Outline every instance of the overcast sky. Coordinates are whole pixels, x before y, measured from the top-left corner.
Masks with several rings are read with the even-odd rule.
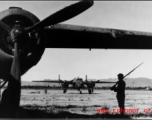
[[[53,79],[57,79],[60,73],[61,79],[65,79],[69,80],[75,77],[82,77],[84,80],[86,73],[88,76],[88,78],[93,78],[97,79],[106,78],[116,78],[116,75],[121,72],[126,74],[135,67],[142,62],[145,63],[141,66],[128,77],[132,78],[139,77],[143,77],[152,78],[152,50],[108,50],[100,49],[96,50],[92,49],[90,52],[89,49],[82,50],[80,49],[46,49],[45,52],[40,61],[37,65],[29,70],[26,74],[22,76],[22,80],[26,80],[29,81],[34,80]],[[70,24],[107,28],[111,28],[120,29],[130,30],[145,31],[152,32],[152,2],[150,1],[106,1],[95,1],[94,5],[89,9],[83,13],[63,23]],[[31,1],[21,2],[4,2],[0,1],[0,11],[4,10],[12,6],[17,6],[29,11],[34,14],[41,20],[60,9],[77,1],[68,1],[37,1],[29,2]]]

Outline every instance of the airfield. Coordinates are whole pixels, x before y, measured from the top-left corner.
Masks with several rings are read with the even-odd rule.
[[[93,94],[88,94],[88,90],[86,89],[82,89],[82,94],[78,94],[80,92],[74,89],[68,89],[66,94],[63,94],[63,90],[60,88],[55,89],[53,86],[59,86],[59,84],[49,83],[43,83],[27,82],[23,81],[22,84],[20,107],[24,109],[24,111],[26,110],[27,111],[20,114],[19,118],[60,118],[60,116],[62,116],[61,118],[114,118],[118,118],[119,113],[118,109],[119,109],[117,100],[116,99],[116,94],[115,92],[110,90],[111,89],[98,89],[98,88],[107,86],[108,87],[112,86],[114,84],[96,84],[96,87]],[[138,111],[134,112],[129,111],[124,114],[127,115],[127,118],[152,118],[152,92],[151,90],[143,89],[126,89],[125,109],[132,110],[137,110],[138,108]],[[129,79],[125,82],[127,83],[127,87],[132,85],[132,88],[137,88],[140,86],[150,86],[151,88],[151,82],[150,84],[151,79],[141,78],[135,79],[127,78]],[[97,110],[106,110],[104,109],[108,109],[108,113],[101,111],[100,112]],[[45,92],[45,86],[49,87],[48,88],[47,91],[47,95]],[[116,79],[111,79],[111,81],[116,81]],[[110,81],[110,78],[109,80],[106,81]],[[122,118],[122,116],[119,117]],[[42,87],[37,87],[40,86]],[[3,88],[2,91],[3,93]],[[36,113],[34,112],[37,111]],[[60,114],[63,113],[62,115]]]
[[[95,89],[93,94],[88,94],[88,90],[86,89],[82,89],[82,94],[78,94],[80,92],[74,89],[68,89],[66,94],[63,94],[63,90],[62,89],[58,89],[48,88],[47,90],[47,94],[45,94],[45,89],[34,89],[36,88],[29,89],[25,88],[27,89],[22,89],[21,93],[21,97],[20,106],[27,109],[33,109],[37,110],[44,111],[47,113],[51,113],[56,114],[62,112],[69,112],[73,114],[88,115],[102,115],[106,113],[102,112],[98,113],[97,110],[102,109],[109,109],[108,114],[113,115],[119,115],[119,112],[113,112],[113,109],[119,109],[118,104],[116,98],[116,94],[115,92],[110,90],[111,89]],[[151,91],[144,89],[134,90],[130,90],[126,89],[126,93],[125,106],[126,109],[138,109],[138,112],[135,113],[131,112],[125,113],[130,116],[129,117],[133,118],[140,117],[138,116],[145,118],[149,117],[152,118],[152,91]],[[152,81],[151,79],[143,78],[128,78],[126,81],[126,87],[136,88],[141,87],[152,87],[151,81]],[[22,86],[30,86],[28,85],[35,86],[58,86],[60,85],[56,83],[32,82],[24,82],[26,81],[22,82]],[[113,85],[114,84],[108,84],[104,83],[106,84],[96,84],[96,88],[105,86],[109,87]],[[103,81],[117,81],[117,79],[113,78],[115,79],[110,79],[100,80]]]
[[[97,113],[97,109],[104,107],[108,107],[110,109],[114,109],[118,108],[116,97],[116,93],[112,91],[108,90],[95,90],[93,94],[88,94],[88,91],[86,90],[81,91],[84,93],[80,94],[79,93],[79,92],[75,90],[67,90],[69,91],[65,94],[64,95],[62,90],[48,90],[47,94],[44,93],[44,90],[22,90],[21,100],[20,105],[23,106],[31,105],[34,106],[50,106],[55,107],[54,112],[62,110],[78,113],[89,114],[93,114]],[[139,112],[143,112],[144,109],[148,109],[148,108],[152,109],[152,93],[151,91],[135,90],[126,90],[126,95],[125,104],[126,108],[129,108],[133,109],[138,108],[139,110]]]
[[[33,89],[22,89],[21,93],[21,97],[20,106],[26,109],[36,110],[43,111],[46,113],[57,114],[61,112],[66,112],[74,114],[85,115],[102,115],[106,114],[102,112],[97,112],[97,110],[102,109],[109,109],[109,113],[107,114],[114,115],[120,114],[116,111],[112,112],[113,109],[118,109],[118,107],[116,97],[116,93],[110,90],[95,90],[93,94],[88,94],[88,90],[82,90],[82,94],[79,94],[79,92],[75,90],[68,90],[66,94],[65,93],[64,95],[62,90],[47,90],[47,94],[45,94],[44,89],[37,89],[39,90]],[[126,109],[139,109],[138,112],[134,113],[130,112],[125,114],[131,116],[131,118],[135,118],[138,116],[146,118],[151,116],[152,106],[152,93],[151,91],[139,90],[126,90],[126,98],[125,103]],[[45,118],[45,116],[42,117]]]

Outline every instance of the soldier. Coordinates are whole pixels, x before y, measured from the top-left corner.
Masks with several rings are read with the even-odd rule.
[[[118,79],[119,81],[110,89],[113,90],[118,93],[117,94],[116,96],[120,110],[120,113],[123,114],[124,114],[125,108],[124,106],[125,102],[125,90],[126,84],[124,80],[123,81],[124,75],[121,73],[118,74]]]

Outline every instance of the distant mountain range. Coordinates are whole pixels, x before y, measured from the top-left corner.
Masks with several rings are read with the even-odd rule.
[[[128,78],[124,81],[126,82],[126,87],[152,87],[152,79],[144,78]],[[47,85],[52,86],[60,86],[60,85],[59,83],[55,83],[41,82],[22,81],[22,86],[49,86]],[[111,84],[107,83],[100,84],[102,83],[98,84],[96,84],[96,87],[107,86],[111,86],[115,84],[113,83],[109,83]],[[114,82],[119,81],[115,78],[110,78],[108,79],[100,79],[100,81],[107,81]],[[91,79],[94,80],[96,79]],[[47,80],[49,80],[48,78]],[[32,81],[34,81],[33,79]]]
[[[126,82],[126,87],[152,87],[152,79],[144,78],[128,78],[124,81]],[[111,82],[115,81],[118,81],[116,78],[114,79],[101,79],[101,81],[113,81]],[[102,84],[102,86],[106,85],[108,84]],[[110,85],[109,83],[108,87]]]

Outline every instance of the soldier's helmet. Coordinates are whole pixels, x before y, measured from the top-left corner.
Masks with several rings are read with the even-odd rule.
[[[125,76],[121,73],[120,72],[117,76],[120,78],[123,78]]]

